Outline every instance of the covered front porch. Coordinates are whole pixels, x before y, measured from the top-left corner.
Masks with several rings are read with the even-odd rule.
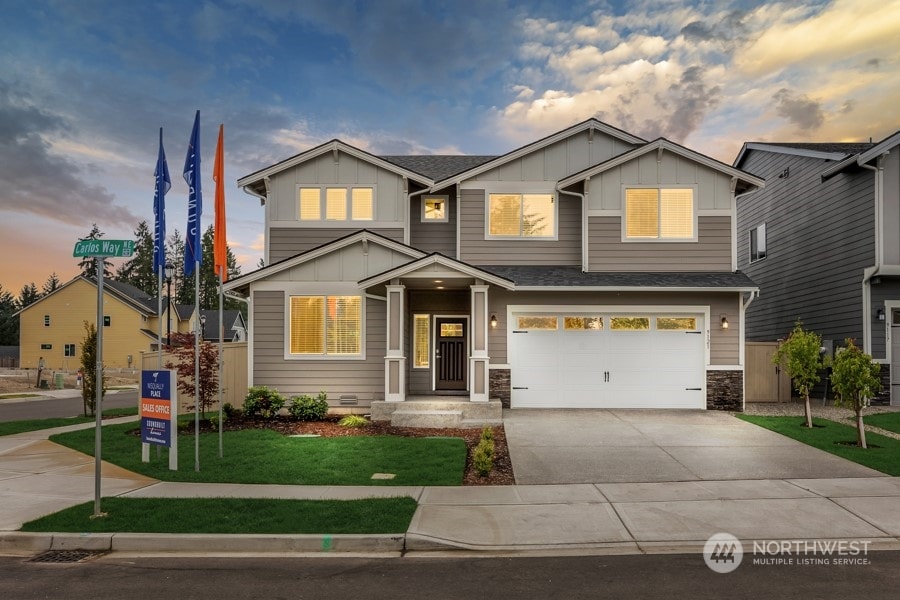
[[[512,290],[512,282],[439,254],[433,254],[359,282],[368,296],[384,300],[386,304],[385,400],[372,402],[372,420],[391,420],[394,425],[426,427],[463,427],[499,423],[502,419],[502,404],[490,400],[488,330],[496,320],[488,311],[488,293],[493,284]]]

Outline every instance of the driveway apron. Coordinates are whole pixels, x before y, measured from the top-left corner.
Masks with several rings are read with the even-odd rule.
[[[683,481],[776,479],[810,479],[885,476],[880,473],[743,421],[725,412],[694,410],[669,410],[517,409],[504,411],[504,426],[517,484],[629,483]]]

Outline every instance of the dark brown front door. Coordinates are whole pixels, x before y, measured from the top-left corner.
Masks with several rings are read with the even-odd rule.
[[[457,318],[437,318],[435,322],[436,331],[435,362],[436,373],[435,384],[435,390],[465,390],[467,386],[466,376],[467,354],[467,323],[465,319]]]

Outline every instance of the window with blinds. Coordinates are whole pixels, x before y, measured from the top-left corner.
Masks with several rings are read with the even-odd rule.
[[[429,327],[430,323],[429,315],[425,314],[417,314],[413,316],[413,368],[428,368],[430,365],[430,331]]]
[[[695,239],[694,189],[690,188],[627,188],[625,194],[625,235],[627,239],[660,239],[664,240],[681,239]]]
[[[319,220],[321,217],[321,192],[320,188],[300,188],[298,193],[299,197],[299,206],[300,220]]]
[[[374,220],[374,196],[372,188],[353,188],[351,194],[351,218],[354,220]]]
[[[298,191],[299,217],[300,221],[321,221],[374,220],[374,187],[307,187],[299,186]]]
[[[488,231],[490,236],[503,237],[542,238],[552,238],[555,234],[555,219],[554,198],[552,194],[490,194],[488,201]]]
[[[326,220],[337,220],[342,221],[347,219],[347,188],[326,188],[326,209],[325,216]]]
[[[357,296],[291,296],[290,301],[290,353],[300,355],[361,355],[361,298]]]

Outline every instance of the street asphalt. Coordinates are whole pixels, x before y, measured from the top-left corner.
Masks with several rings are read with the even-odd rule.
[[[48,442],[49,434],[92,424],[0,437],[0,554],[30,554],[49,549],[87,549],[158,554],[199,551],[207,555],[243,553],[375,553],[393,555],[443,552],[575,554],[698,553],[713,534],[728,533],[745,542],[836,540],[866,543],[868,550],[900,549],[900,481],[821,452],[722,414],[702,411],[544,411],[515,411],[507,414],[506,429],[518,485],[490,487],[383,487],[204,484],[161,482],[103,463],[101,487],[103,497],[241,497],[343,499],[401,495],[414,497],[420,504],[406,533],[393,535],[212,535],[108,534],[32,534],[17,531],[24,522],[94,499],[94,458]]]

